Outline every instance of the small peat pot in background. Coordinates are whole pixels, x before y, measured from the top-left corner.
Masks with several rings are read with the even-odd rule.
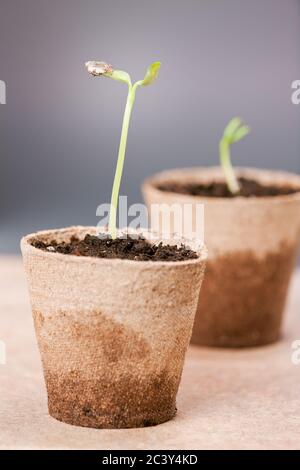
[[[194,209],[197,203],[204,203],[204,224],[205,240],[208,250],[208,259],[204,282],[201,291],[191,342],[201,345],[224,347],[245,347],[263,345],[276,341],[280,337],[283,312],[290,279],[295,264],[300,238],[300,176],[284,172],[242,168],[228,176],[232,169],[227,166],[224,171],[220,167],[180,169],[163,172],[147,180],[143,186],[144,197],[149,207],[153,204],[191,204]],[[153,226],[153,230],[161,228]]]
[[[189,343],[205,265],[206,249],[194,241],[182,247],[155,248],[157,241],[146,241],[149,233],[144,233],[145,240],[126,238],[120,242],[122,250],[114,251],[110,245],[118,245],[119,239],[103,239],[96,237],[96,229],[89,227],[72,227],[64,229],[39,232],[23,237],[21,246],[28,282],[36,334],[41,355],[48,396],[49,414],[57,419],[75,425],[99,428],[118,428],[139,427],[160,424],[172,418],[176,411],[176,396],[181,376],[185,353]],[[86,242],[82,241],[88,233]]]

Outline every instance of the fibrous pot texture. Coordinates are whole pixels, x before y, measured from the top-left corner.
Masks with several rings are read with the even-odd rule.
[[[221,168],[205,168],[181,169],[163,172],[147,180],[143,186],[144,197],[149,207],[153,204],[190,204],[195,208],[196,204],[204,203],[204,238],[208,251],[208,258],[205,279],[201,290],[192,338],[194,344],[224,347],[242,347],[262,345],[275,341],[280,337],[283,314],[290,278],[295,264],[300,238],[300,176],[291,173],[245,168],[238,168],[236,175],[255,180],[264,185],[277,185],[291,188],[298,191],[291,194],[263,197],[239,197],[229,198],[193,196],[157,189],[165,183],[210,183],[214,181],[224,181]],[[151,227],[159,231],[159,226]]]
[[[25,237],[20,241],[28,283],[36,334],[41,355],[48,396],[49,413],[53,417],[70,424],[99,428],[117,428],[138,427],[159,424],[172,418],[176,411],[176,396],[181,376],[185,353],[189,342],[205,265],[206,253],[205,247],[199,243],[190,242],[189,247],[197,252],[198,258],[186,261],[162,262],[105,259],[68,255],[44,251],[32,246],[31,242],[37,239],[48,242],[54,239],[59,242],[71,240],[72,235],[82,239],[87,233],[95,234],[97,229],[90,227],[71,227],[64,229],[39,232]]]

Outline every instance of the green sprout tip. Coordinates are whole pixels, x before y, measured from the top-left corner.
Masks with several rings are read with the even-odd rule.
[[[116,225],[118,201],[124,163],[129,125],[135,97],[136,89],[140,86],[146,86],[152,83],[157,78],[160,67],[160,62],[155,62],[150,65],[147,70],[144,79],[138,81],[132,84],[130,76],[127,72],[116,70],[109,64],[101,61],[92,61],[88,61],[85,65],[88,72],[94,76],[104,76],[128,84],[128,94],[124,114],[119,149],[115,174],[112,191],[108,229],[111,236],[114,240],[117,236],[117,230]]]
[[[231,193],[235,195],[240,192],[240,186],[231,163],[231,155],[230,148],[233,143],[237,142],[246,136],[250,132],[250,128],[242,123],[244,122],[239,117],[235,117],[228,123],[225,129],[222,137],[219,144],[220,162],[221,166],[223,170],[228,188]]]

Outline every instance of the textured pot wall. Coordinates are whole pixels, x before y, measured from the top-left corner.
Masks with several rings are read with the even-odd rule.
[[[58,419],[74,424],[96,427],[134,427],[160,423],[173,417],[176,411],[175,404],[186,349],[190,339],[204,267],[205,249],[200,259],[184,262],[141,262],[78,257],[44,252],[33,247],[28,243],[31,237],[24,238],[21,245],[28,282],[37,337],[41,354],[48,393],[49,413]],[[81,235],[92,232],[93,228],[73,228],[54,232],[40,232],[39,238],[67,240],[71,234]]]
[[[287,196],[260,198],[237,198],[233,199],[213,198],[203,198],[160,191],[155,188],[155,184],[164,181],[209,181],[222,179],[222,174],[219,168],[199,168],[164,172],[149,180],[143,186],[144,197],[148,205],[155,203],[191,203],[194,208],[197,203],[205,203],[205,241],[209,251],[206,274],[194,326],[192,341],[199,344],[223,346],[249,346],[263,344],[274,341],[279,337],[283,310],[290,278],[295,261],[300,237],[300,193]],[[269,183],[288,184],[300,188],[300,177],[292,174],[250,169],[239,169],[238,174],[255,178],[262,182]]]

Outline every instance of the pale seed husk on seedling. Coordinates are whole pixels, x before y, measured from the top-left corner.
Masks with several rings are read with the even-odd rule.
[[[132,84],[131,77],[127,72],[119,70],[114,70],[112,66],[106,62],[93,60],[86,62],[85,66],[88,72],[95,77],[102,76],[110,78],[128,84],[128,93],[126,105],[124,113],[118,156],[116,169],[112,191],[110,212],[108,229],[111,237],[115,239],[117,235],[116,223],[118,202],[126,149],[127,139],[131,113],[134,105],[136,89],[140,86],[146,86],[152,83],[157,78],[160,67],[160,62],[155,62],[150,65],[147,70],[144,78]]]

